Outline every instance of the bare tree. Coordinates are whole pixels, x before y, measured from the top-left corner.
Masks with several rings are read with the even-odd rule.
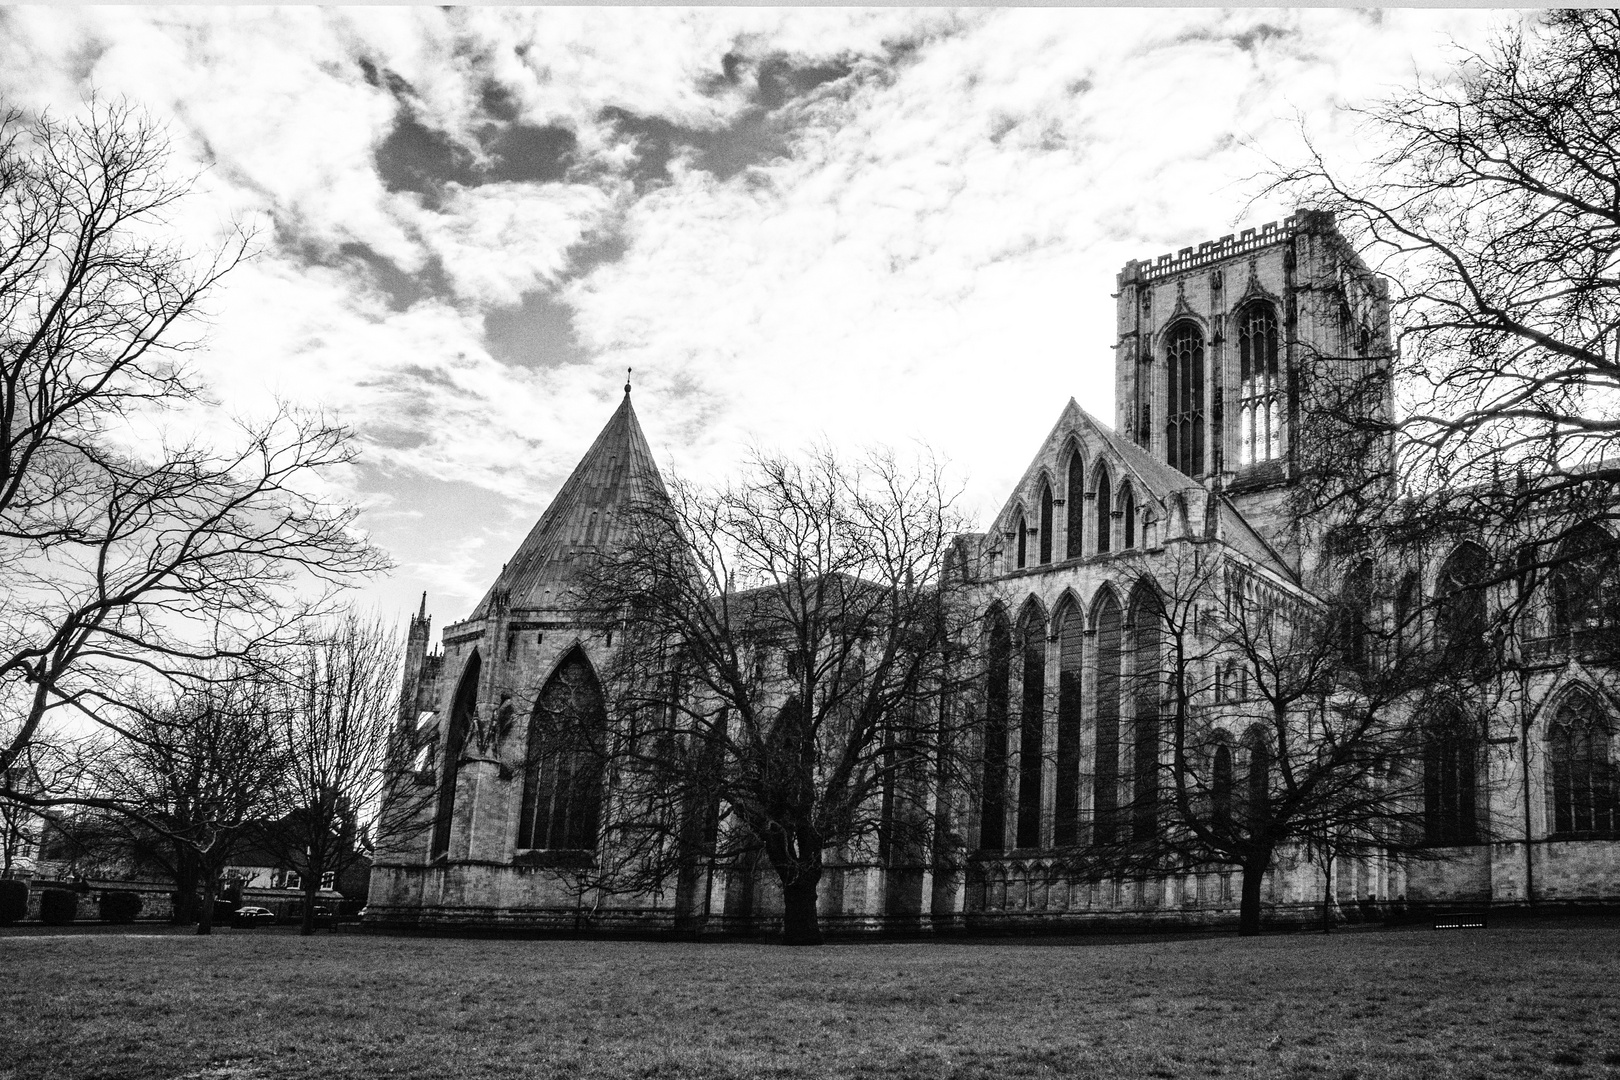
[[[1613,104],[1620,92],[1620,12],[1574,8],[1524,16],[1483,51],[1466,52],[1453,75],[1404,90],[1362,113],[1366,128],[1389,147],[1358,174],[1313,154],[1303,166],[1282,170],[1275,185],[1333,213],[1390,283],[1400,348],[1392,360],[1397,410],[1347,409],[1350,425],[1399,437],[1401,494],[1419,496],[1407,526],[1435,533],[1490,526],[1519,530],[1528,565],[1499,567],[1501,581],[1522,570],[1559,564],[1565,540],[1587,523],[1615,517],[1620,465],[1611,448],[1620,424],[1620,120]]]
[[[353,457],[344,429],[285,410],[264,423],[243,423],[232,446],[172,435],[182,410],[208,402],[185,362],[199,344],[196,331],[201,302],[244,253],[243,241],[200,259],[161,238],[188,184],[170,174],[170,151],[160,129],[131,106],[93,103],[81,120],[0,114],[0,564],[8,585],[0,597],[0,781],[64,714],[113,725],[132,694],[151,694],[154,680],[191,680],[200,661],[247,654],[308,612],[294,590],[381,568],[386,560],[350,528],[354,512],[315,495],[318,474]],[[5,795],[23,805],[50,805],[52,794],[6,788]]]
[[[615,721],[605,733],[581,733],[573,742],[583,750],[597,744],[608,765],[607,834],[633,842],[641,867],[661,876],[701,858],[764,859],[780,881],[784,903],[783,941],[792,944],[818,944],[817,891],[828,849],[865,843],[898,864],[907,851],[919,859],[941,808],[927,805],[925,789],[944,774],[958,780],[963,741],[950,701],[966,676],[955,646],[967,622],[961,575],[947,573],[947,556],[960,526],[942,468],[930,461],[914,469],[881,451],[852,464],[821,448],[802,461],[756,452],[743,476],[712,492],[676,483],[672,497],[636,506],[623,549],[593,562],[580,599],[623,634],[605,679]]]
[[[340,875],[368,856],[369,838],[379,828],[389,832],[392,819],[411,820],[420,806],[403,804],[407,796],[386,785],[388,759],[398,711],[401,653],[396,633],[379,621],[366,621],[351,611],[338,618],[307,628],[308,640],[291,650],[280,670],[283,692],[275,714],[277,736],[288,766],[277,792],[277,815],[259,830],[259,842],[299,873],[304,896],[302,934],[313,932],[318,896],[325,874]]]
[[[242,848],[252,825],[270,811],[288,766],[273,721],[278,690],[264,672],[234,665],[217,667],[174,700],[136,715],[90,768],[96,791],[80,801],[94,808],[88,824],[100,843],[113,845],[126,859],[160,866],[175,883],[175,922],[197,922],[199,935],[211,933],[217,887],[224,868]]]
[[[1353,569],[1338,578],[1349,585],[1312,591],[1259,569],[1213,544],[1188,543],[1172,555],[1156,588],[1141,590],[1129,633],[1134,664],[1128,680],[1136,712],[1135,740],[1147,740],[1128,805],[1132,818],[1114,850],[1096,856],[1117,865],[1237,866],[1241,870],[1240,934],[1260,932],[1264,878],[1278,853],[1300,850],[1323,865],[1325,921],[1332,905],[1332,864],[1340,856],[1423,858],[1429,853],[1423,830],[1422,703],[1441,680],[1443,657],[1399,644],[1411,630],[1379,617],[1373,582]],[[1323,571],[1324,587],[1336,575]]]

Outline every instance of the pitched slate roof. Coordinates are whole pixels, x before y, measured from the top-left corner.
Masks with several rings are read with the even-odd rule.
[[[622,402],[475,609],[471,619],[486,618],[501,595],[507,608],[557,608],[567,606],[576,561],[580,552],[602,550],[612,545],[628,508],[648,497],[665,498],[666,490],[632,406],[628,385]]]

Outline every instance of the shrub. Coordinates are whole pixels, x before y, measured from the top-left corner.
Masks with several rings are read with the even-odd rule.
[[[48,925],[59,926],[72,924],[77,916],[78,895],[69,889],[51,888],[43,891],[41,895],[40,910],[41,920]]]
[[[137,892],[114,890],[103,892],[99,899],[99,915],[102,920],[109,923],[125,924],[134,922],[142,907],[142,898]]]
[[[25,881],[9,880],[0,880],[0,925],[9,925],[22,920],[26,917],[29,888]]]

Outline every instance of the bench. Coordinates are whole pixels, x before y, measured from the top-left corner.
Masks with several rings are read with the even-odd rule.
[[[1438,930],[1447,929],[1462,929],[1485,928],[1487,924],[1486,913],[1482,912],[1455,912],[1436,917],[1433,924],[1434,929]]]

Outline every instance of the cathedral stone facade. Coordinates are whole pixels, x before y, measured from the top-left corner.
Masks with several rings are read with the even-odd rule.
[[[1077,872],[1074,852],[1145,823],[1129,809],[1167,753],[1125,686],[1142,647],[1142,598],[1191,547],[1217,552],[1262,587],[1302,596],[1327,566],[1319,535],[1289,514],[1289,492],[1299,479],[1301,430],[1316,395],[1347,372],[1377,388],[1365,408],[1391,408],[1385,365],[1391,349],[1387,291],[1350,250],[1328,215],[1303,210],[1288,219],[1122,268],[1118,279],[1113,428],[1068,401],[987,532],[958,538],[958,566],[983,606],[990,662],[973,707],[984,711],[981,789],[937,794],[957,850],[899,862],[857,849],[835,853],[821,887],[826,924],[925,932],[1233,922],[1238,910],[1236,867],[1111,876]],[[569,606],[578,558],[611,547],[628,501],[663,489],[626,391],[623,402],[471,616],[444,629],[439,651],[431,652],[426,607],[410,624],[401,735],[420,749],[396,783],[424,794],[416,826],[380,839],[368,916],[378,924],[503,926],[560,929],[767,928],[781,908],[769,874],[752,865],[716,865],[682,886],[633,896],[583,889],[577,867],[604,855],[598,810],[607,793],[580,753],[529,746],[538,718],[561,713],[609,723],[597,674],[613,649],[612,634]],[[1469,735],[1421,714],[1411,720],[1435,732],[1422,753],[1430,859],[1340,858],[1330,886],[1342,915],[1353,919],[1421,905],[1577,905],[1607,902],[1620,892],[1620,824],[1612,766],[1617,684],[1589,644],[1620,615],[1606,557],[1576,562],[1521,615],[1526,663]],[[1488,535],[1470,535],[1365,571],[1366,619],[1431,610],[1414,633],[1441,636],[1507,600],[1512,583],[1458,591],[1510,553]],[[1276,854],[1262,894],[1269,920],[1314,919],[1323,899],[1324,869],[1288,847]],[[1234,740],[1225,767],[1253,771],[1259,750]],[[1244,689],[1215,673],[1212,694],[1240,700]],[[1608,534],[1587,538],[1594,550],[1607,551]]]

